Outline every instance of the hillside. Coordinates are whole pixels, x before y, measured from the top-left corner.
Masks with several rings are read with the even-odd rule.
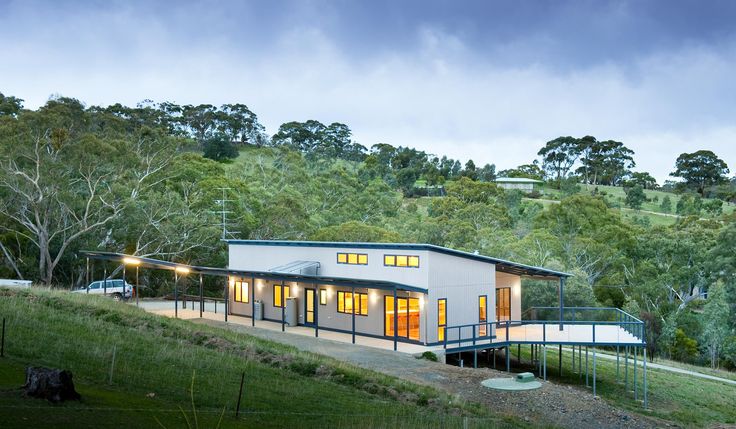
[[[329,358],[299,351],[291,347],[220,329],[152,315],[132,307],[93,297],[51,292],[15,292],[0,288],[0,314],[7,319],[6,357],[0,361],[0,427],[98,427],[102,424],[112,427],[216,427],[222,418],[220,427],[240,427],[244,422],[257,427],[393,427],[461,427],[465,415],[471,427],[516,426],[520,423],[508,418],[498,418],[435,390],[344,364]],[[18,388],[22,385],[26,365],[46,366],[71,370],[82,401],[53,406],[41,400],[23,398]],[[246,373],[240,420],[233,418],[241,371]],[[115,361],[110,381],[113,352]]]

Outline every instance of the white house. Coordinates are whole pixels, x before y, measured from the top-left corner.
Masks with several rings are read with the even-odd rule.
[[[229,269],[236,271],[282,273],[305,276],[298,280],[284,282],[252,276],[235,277],[231,280],[230,301],[230,314],[251,317],[254,308],[251,298],[261,301],[264,320],[282,321],[284,296],[296,298],[298,324],[342,332],[353,332],[353,319],[355,334],[430,345],[444,343],[448,326],[477,325],[475,335],[479,338],[493,337],[497,321],[521,320],[521,276],[558,281],[569,274],[427,244],[365,243],[254,240],[229,240]]]
[[[542,184],[542,181],[528,178],[520,178],[498,177],[495,181],[498,187],[509,190],[519,190],[523,192],[528,193],[534,191],[536,185]]]

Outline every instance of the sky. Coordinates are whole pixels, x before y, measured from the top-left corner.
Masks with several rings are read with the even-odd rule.
[[[272,135],[283,122],[315,119],[324,123],[341,122],[351,127],[356,141],[368,147],[379,142],[414,147],[434,154],[496,165],[499,170],[531,162],[545,142],[566,135],[621,141],[636,152],[636,171],[649,171],[661,182],[669,178],[678,154],[704,149],[715,151],[736,174],[736,1],[602,1],[434,1],[430,0],[302,1],[18,1],[0,0],[0,92],[24,99],[26,108],[38,108],[54,94],[77,98],[88,105],[135,104],[146,99],[187,104],[246,103]]]

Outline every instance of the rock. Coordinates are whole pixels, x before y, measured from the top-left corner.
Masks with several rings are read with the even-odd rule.
[[[23,387],[26,395],[37,398],[45,399],[53,403],[63,402],[69,400],[78,400],[82,397],[76,391],[72,380],[73,376],[70,371],[40,367],[26,367],[26,381]]]

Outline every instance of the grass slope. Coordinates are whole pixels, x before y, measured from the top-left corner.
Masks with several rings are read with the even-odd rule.
[[[0,427],[218,427],[240,427],[244,424],[255,427],[462,427],[464,416],[469,416],[470,427],[517,426],[519,421],[493,416],[475,406],[425,387],[347,365],[326,357],[302,352],[290,347],[219,329],[149,314],[130,306],[118,304],[103,298],[48,291],[12,291],[0,288],[0,316],[7,318],[6,357],[0,360]],[[42,400],[24,398],[18,388],[24,381],[24,368],[27,364],[70,369],[83,400],[53,406]],[[233,418],[241,372],[246,379],[240,420]],[[110,379],[113,349],[115,353],[115,365]]]
[[[649,410],[642,410],[642,367],[638,367],[637,373],[639,393],[639,401],[633,401],[633,361],[629,360],[629,391],[625,390],[623,381],[625,367],[623,357],[620,361],[618,382],[616,361],[599,358],[597,362],[597,394],[615,407],[650,416],[684,427],[712,427],[719,424],[736,425],[736,387],[717,381],[713,381],[657,369],[647,368]],[[566,383],[579,386],[585,384],[584,372],[585,364],[584,348],[582,357],[583,375],[572,372],[572,354],[563,350],[562,367],[562,378],[558,372],[558,351],[556,345],[547,349],[548,378],[553,381]],[[530,370],[536,373],[536,369],[529,365],[530,355],[529,345],[521,347],[523,369]],[[592,349],[588,354],[589,373],[592,378]],[[517,347],[512,347],[513,358],[517,357]],[[713,375],[723,377],[725,370]],[[706,373],[703,368],[691,368]],[[576,351],[576,362],[580,358]],[[638,362],[641,366],[641,354]]]

